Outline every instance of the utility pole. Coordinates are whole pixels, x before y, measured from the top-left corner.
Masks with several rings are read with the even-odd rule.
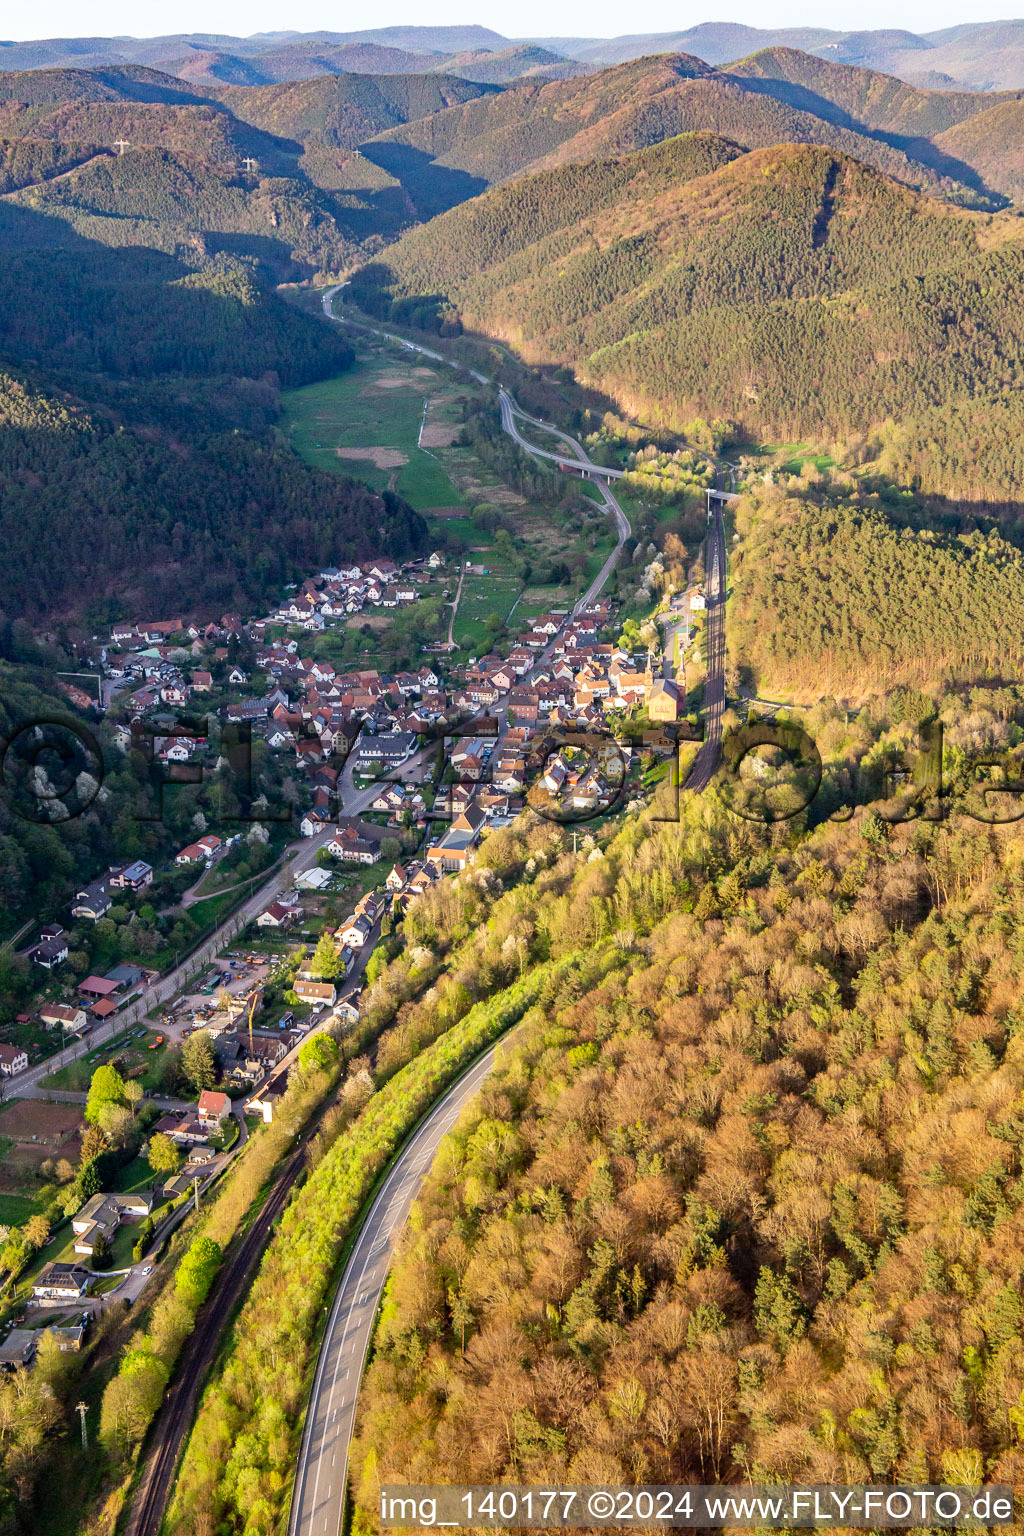
[[[131,142],[121,138],[115,142],[114,145],[118,152],[118,157],[122,156],[125,150],[131,146]]]
[[[76,1404],[76,1411],[80,1414],[81,1424],[82,1447],[84,1452],[88,1449],[87,1430],[86,1422],[87,1404],[83,1401]]]
[[[193,1178],[193,1188],[194,1210],[197,1215],[199,1212],[199,1178],[198,1175]]]
[[[246,171],[253,174],[259,169],[259,162],[254,158],[250,156],[243,159],[243,165]]]

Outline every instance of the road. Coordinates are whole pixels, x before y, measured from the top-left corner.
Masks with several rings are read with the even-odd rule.
[[[721,502],[715,501],[706,545],[705,708],[705,737],[683,787],[690,792],[699,793],[706,789],[714,775],[720,759],[725,699],[725,644],[726,554]]]
[[[317,854],[336,834],[334,825],[311,838],[300,838],[287,849],[279,866],[190,956],[153,983],[103,1025],[95,1027],[89,1035],[9,1080],[8,1091],[13,1096],[38,1097],[36,1090],[42,1079],[59,1068],[96,1050],[101,1045],[119,1037],[127,1029],[142,1022],[156,1007],[167,1003],[224,948],[231,938],[262,912],[269,903],[294,884],[295,877],[315,865]],[[353,762],[350,758],[338,781],[342,814],[357,816],[368,810],[379,791],[379,785],[358,790],[353,787]],[[435,747],[427,746],[414,754],[402,766],[405,770],[437,752]]]
[[[624,471],[594,464],[580,444],[568,434],[522,411],[508,391],[499,386],[498,397],[502,427],[525,452],[568,468],[583,470],[601,491],[605,506],[613,518],[616,529],[616,544],[591,584],[574,606],[573,614],[597,600],[618,560],[622,548],[631,531],[629,520],[607,484],[608,479],[623,479]],[[358,330],[400,343],[403,347],[458,371],[464,371],[480,384],[493,385],[494,381],[477,371],[434,350],[393,333],[346,318],[335,316],[332,305],[334,296],[346,285],[340,284],[326,290],[322,297],[323,312],[328,319],[351,326]],[[566,444],[570,452],[564,455],[537,447],[522,435],[517,425],[520,420],[549,433]]]
[[[288,1536],[338,1536],[345,1502],[349,1449],[354,1427],[358,1391],[378,1305],[397,1237],[441,1142],[493,1067],[500,1043],[490,1048],[438,1103],[393,1164],[359,1232],[335,1297],[321,1347],[297,1465]]]
[[[464,580],[465,567],[461,566],[457,588],[454,599],[451,605],[451,614],[447,638],[447,646],[450,651],[454,649],[454,625],[461,597]]]

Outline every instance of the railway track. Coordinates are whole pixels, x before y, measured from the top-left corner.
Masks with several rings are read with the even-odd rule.
[[[319,1128],[319,1115],[305,1131],[276,1178],[258,1214],[242,1238],[229,1252],[210,1296],[200,1310],[195,1327],[185,1343],[172,1381],[149,1436],[145,1465],[126,1530],[126,1536],[159,1536],[177,1464],[188,1432],[194,1420],[199,1395],[230,1318],[249,1287],[255,1269],[270,1238],[274,1223],[281,1215],[304,1164],[306,1147]]]

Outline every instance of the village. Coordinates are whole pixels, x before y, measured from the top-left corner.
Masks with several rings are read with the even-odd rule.
[[[78,1306],[91,1294],[96,1271],[86,1264],[127,1223],[150,1222],[155,1202],[165,1214],[219,1173],[238,1126],[271,1121],[305,1042],[322,1032],[343,1032],[357,1022],[367,963],[384,935],[435,882],[469,869],[486,832],[508,824],[527,805],[555,819],[599,818],[622,805],[623,779],[601,753],[571,743],[672,726],[683,715],[687,683],[679,660],[704,607],[699,587],[675,598],[665,611],[660,661],[652,644],[624,643],[611,602],[598,600],[537,615],[485,654],[470,657],[428,639],[417,668],[343,670],[310,653],[313,638],[359,613],[417,603],[435,587],[457,592],[460,572],[439,552],[399,566],[385,559],[318,571],[271,613],[246,620],[234,613],[202,626],[174,618],[115,625],[96,645],[97,695],[65,685],[75,703],[104,718],[117,751],[144,750],[169,778],[213,772],[227,730],[264,749],[298,791],[285,805],[279,880],[260,883],[256,898],[194,955],[170,970],[123,961],[76,979],[68,967],[74,931],[144,912],[157,882],[174,874],[190,882],[185,901],[247,847],[244,831],[203,831],[174,850],[164,871],[141,858],[121,863],[76,893],[66,918],[38,928],[23,951],[43,983],[35,1013],[19,1015],[23,1036],[0,1042],[0,1080],[22,1098],[1,1115],[57,1112],[50,1095],[82,1101],[95,1064],[112,1063],[155,1102],[146,1132],[177,1149],[166,1174],[148,1192],[101,1189],[74,1214],[72,1247],[33,1274],[30,1307]],[[209,1053],[209,1073],[193,1096],[169,1067],[200,1035]],[[10,1358],[33,1343],[16,1328],[3,1346]],[[123,1272],[127,1295],[146,1267],[138,1262]],[[17,1040],[40,1025],[46,1034],[27,1048]],[[615,756],[628,767],[633,754],[627,744]]]
[[[369,605],[415,603],[446,571],[445,557],[436,552],[400,567],[386,559],[319,571],[273,614],[244,621],[235,613],[202,626],[175,619],[114,625],[97,657],[116,744],[126,752],[143,740],[171,776],[216,761],[215,728],[240,727],[269,750],[302,789],[292,820],[302,838],[317,840],[316,866],[300,874],[291,892],[267,903],[256,924],[284,932],[300,921],[302,894],[330,888],[332,865],[375,866],[391,855],[387,876],[378,881],[392,905],[413,900],[437,878],[467,868],[486,829],[506,824],[528,803],[549,806],[553,799],[581,817],[608,801],[609,785],[596,755],[551,752],[557,731],[614,734],[628,722],[667,726],[682,716],[686,680],[676,663],[705,604],[699,587],[676,598],[665,614],[664,659],[656,673],[651,648],[633,649],[614,639],[615,617],[607,600],[541,614],[501,649],[466,659],[434,654],[414,671],[337,671],[330,662],[305,655],[304,636]],[[112,1017],[153,979],[144,969],[123,965],[78,983],[75,997],[49,1005],[42,1022],[74,1034]],[[126,896],[142,897],[155,877],[149,863],[134,860],[76,893],[68,917],[98,923]],[[177,850],[172,862],[201,876],[229,854],[242,835],[205,832]],[[24,953],[50,973],[68,961],[68,935],[58,922],[44,927]],[[375,914],[357,910],[337,930],[340,964],[346,968],[367,937],[359,927]],[[0,1070],[11,1077],[29,1065],[24,1053],[0,1043]],[[443,743],[443,769],[423,765],[427,740]],[[218,709],[211,733],[209,712],[200,731],[181,722],[212,705]],[[360,794],[362,815],[345,813],[353,792]],[[68,684],[78,703],[96,702]],[[244,650],[247,667],[229,659]]]

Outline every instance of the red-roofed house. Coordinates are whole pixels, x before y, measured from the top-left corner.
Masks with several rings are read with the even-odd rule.
[[[231,1100],[227,1094],[211,1090],[203,1090],[200,1095],[198,1103],[198,1119],[204,1125],[214,1126],[231,1113]]]

